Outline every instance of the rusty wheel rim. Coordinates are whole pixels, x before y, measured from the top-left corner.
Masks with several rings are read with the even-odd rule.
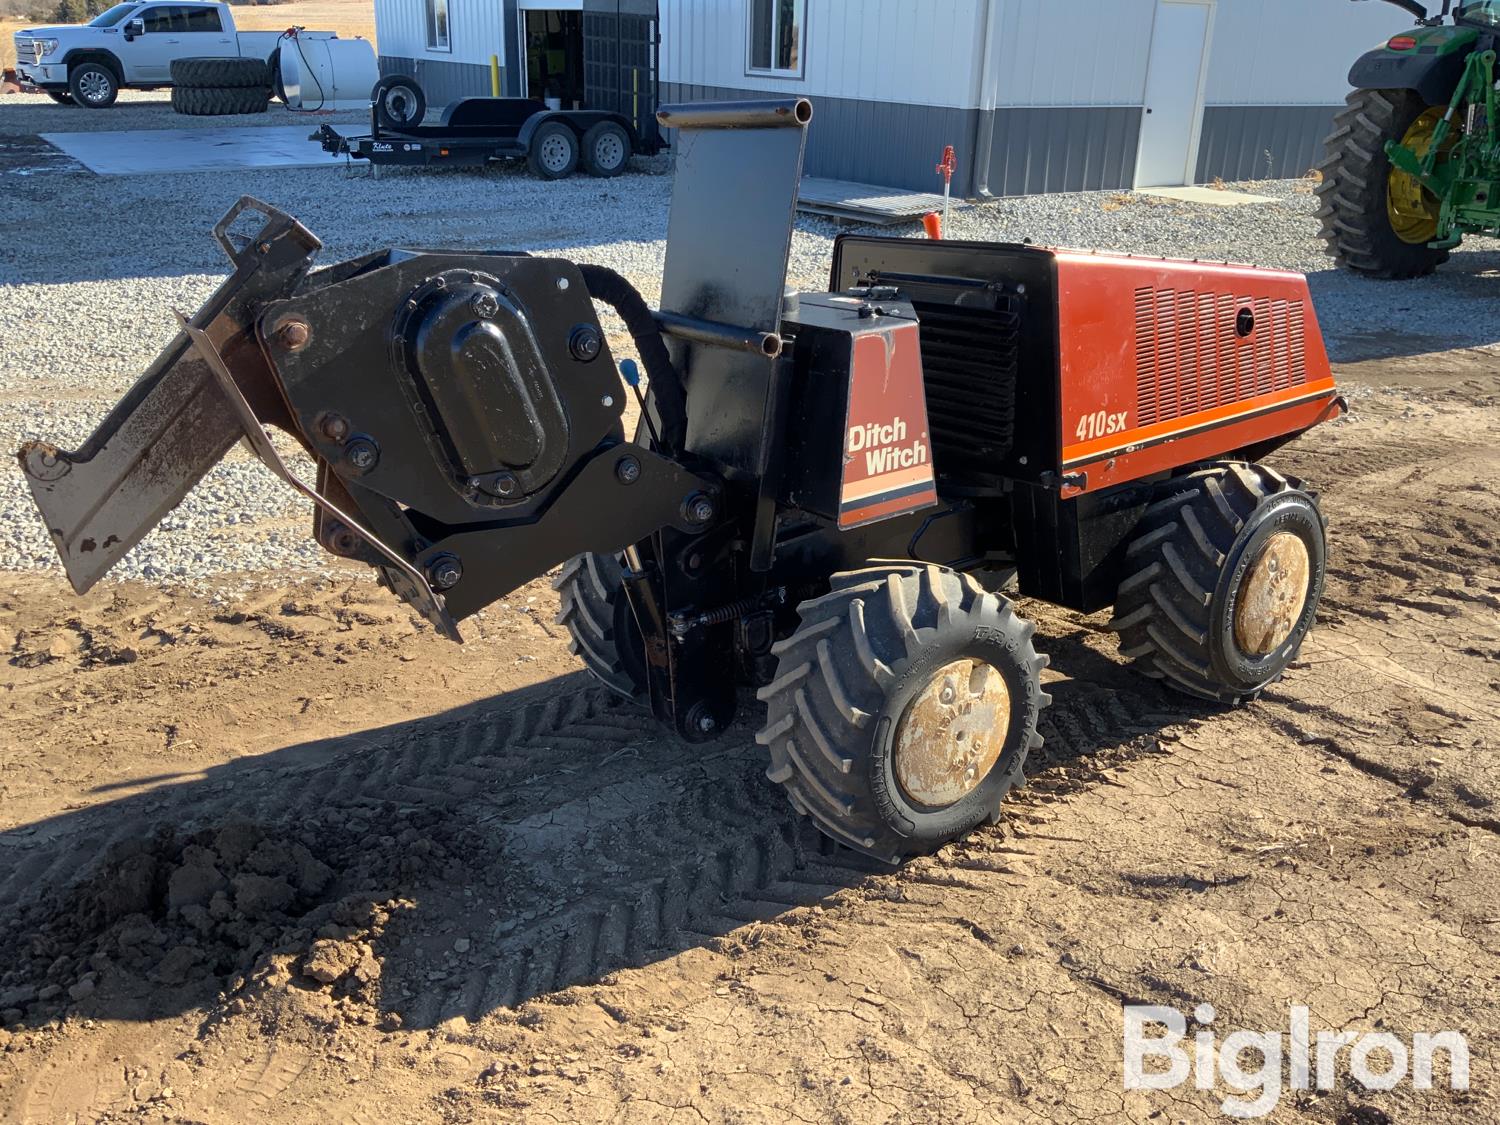
[[[902,790],[916,803],[933,809],[951,806],[973,791],[984,781],[999,759],[1010,724],[1011,700],[1005,680],[997,669],[981,660],[961,659],[939,668],[908,707],[896,729],[893,747],[893,771]]]
[[[1296,534],[1284,531],[1270,537],[1243,578],[1234,618],[1234,637],[1239,650],[1250,656],[1264,656],[1276,650],[1291,636],[1305,609],[1310,585],[1310,556],[1305,542]]]

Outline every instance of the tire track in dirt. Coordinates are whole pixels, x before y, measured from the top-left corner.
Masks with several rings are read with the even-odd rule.
[[[384,1006],[398,1009],[406,1026],[430,1026],[459,1015],[471,1019],[731,932],[746,922],[767,920],[793,907],[815,903],[889,869],[823,840],[764,778],[765,762],[746,725],[703,747],[685,748],[663,735],[650,716],[598,690],[564,691],[512,711],[394,732],[371,747],[303,768],[262,765],[80,812],[0,839],[17,860],[0,886],[0,909],[35,913],[39,899],[69,900],[60,890],[83,881],[100,856],[167,823],[183,831],[247,818],[269,832],[293,832],[314,813],[335,820],[346,812],[378,816],[402,806],[443,813],[463,856],[458,868],[423,871],[400,887],[421,905],[393,923],[385,950]],[[1030,766],[1048,792],[1087,784],[1097,771],[1088,759],[1184,717],[1148,683],[1129,691],[1070,680],[1043,720],[1047,744]],[[402,936],[420,940],[432,933],[471,935],[462,968],[435,983],[429,976],[432,958],[396,953]],[[376,859],[399,885],[400,847]]]
[[[1420,437],[1409,437],[1411,406],[1393,418],[1393,406],[1378,395],[1359,410],[1363,423],[1332,427],[1322,444],[1296,443],[1283,452],[1290,467],[1325,488],[1325,510],[1330,518],[1330,557],[1320,622],[1300,660],[1317,675],[1267,692],[1259,720],[1270,730],[1341,761],[1464,827],[1496,831],[1500,775],[1487,753],[1484,730],[1500,716],[1500,681],[1493,672],[1500,654],[1500,457],[1493,443],[1473,441],[1473,435],[1497,430],[1492,405],[1440,406],[1421,417]]]
[[[376,817],[401,806],[443,813],[465,845],[462,870],[419,872],[421,911],[411,925],[468,937],[463,964],[432,979],[428,961],[389,954],[387,1006],[399,1009],[407,1025],[428,1026],[460,1015],[470,1020],[556,990],[823,899],[885,870],[828,844],[792,812],[764,779],[761,755],[741,729],[706,747],[687,749],[664,737],[650,717],[596,690],[560,687],[549,698],[507,710],[480,710],[467,719],[413,724],[374,735],[374,745],[310,765],[223,767],[205,780],[88,810],[0,836],[0,853],[16,859],[0,886],[0,909],[9,913],[76,881],[101,854],[147,834],[156,823],[191,826],[247,816],[263,826],[290,830],[314,814],[359,811]],[[1046,801],[1096,783],[1107,770],[1157,748],[1149,735],[1206,712],[1126,673],[1113,658],[1087,648],[1088,635],[1055,609],[1022,605],[1044,622],[1043,648],[1076,650],[1055,663],[1084,677],[1050,685],[1059,701],[1041,719],[1045,745],[1028,764],[1036,800]],[[1487,512],[1450,511],[1441,502],[1414,513],[1415,527],[1380,518],[1357,519],[1330,578],[1334,616],[1347,611],[1338,594],[1389,581],[1431,578],[1432,596],[1464,605],[1487,594],[1457,584],[1492,556],[1497,521]],[[1374,467],[1353,448],[1354,478],[1332,482],[1329,498],[1340,509],[1356,508],[1391,460]],[[1413,442],[1392,454],[1402,467],[1468,456],[1462,448],[1437,451]],[[480,884],[489,915],[480,917],[463,895]],[[399,847],[380,859],[398,884]]]
[[[764,777],[763,752],[737,730],[725,739],[691,751],[666,742],[672,765],[595,792],[557,791],[538,808],[528,785],[515,791],[514,812],[485,813],[478,820],[496,862],[509,862],[506,879],[524,878],[529,890],[509,898],[509,908],[530,921],[512,929],[504,919],[475,941],[469,952],[475,967],[445,989],[411,990],[417,998],[405,1015],[406,1023],[426,1027],[460,1016],[472,1021],[497,1008],[504,1008],[728,933],[749,921],[764,921],[894,870],[829,842],[791,809]],[[1102,749],[1127,751],[1132,740],[1185,717],[1148,684],[1140,692],[1074,684],[1046,714],[1044,733],[1051,741],[1032,766],[1050,793],[1089,784],[1103,765],[1090,759]],[[594,754],[618,754],[617,743],[594,740]],[[575,898],[559,895],[558,886],[589,887]],[[543,723],[535,737],[557,740],[556,728]],[[1067,764],[1066,776],[1047,776]],[[462,888],[453,887],[455,908]]]

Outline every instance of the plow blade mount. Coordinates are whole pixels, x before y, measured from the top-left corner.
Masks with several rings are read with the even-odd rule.
[[[520,254],[389,250],[313,272],[319,241],[294,219],[247,196],[216,225],[215,235],[230,257],[234,272],[167,348],[77,452],[34,441],[20,450],[20,464],[75,590],[85,592],[149,532],[228,451],[241,439],[276,476],[313,502],[312,534],[329,553],[376,567],[383,582],[446,636],[459,640],[456,622],[578,553],[619,551],[664,529],[695,530],[718,499],[720,484],[622,436],[623,391],[583,274],[575,263]],[[266,430],[269,425],[291,436],[317,467],[311,484],[293,472]],[[262,229],[243,243],[230,238],[230,226],[247,211],[263,215]]]
[[[45,441],[30,442],[19,451],[21,467],[75,592],[86,592],[175,506],[244,434],[241,420],[225,399],[218,381],[184,332],[178,335],[78,450],[69,452]],[[288,295],[307,272],[321,243],[300,223],[248,197],[240,200],[213,230],[233,264],[233,272],[189,322],[248,375],[244,393],[254,401],[275,390],[264,373],[253,371],[260,352],[248,329],[254,309],[266,301]],[[254,239],[240,246],[230,239],[229,227],[246,211],[260,211],[267,220]]]

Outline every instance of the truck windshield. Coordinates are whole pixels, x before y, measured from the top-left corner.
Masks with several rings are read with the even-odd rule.
[[[110,27],[114,26],[124,19],[127,15],[138,6],[134,3],[120,3],[109,8],[90,21],[87,26],[94,27]]]
[[[1493,27],[1500,27],[1500,0],[1486,0],[1486,2],[1471,3],[1465,4],[1459,8],[1455,14],[1457,19],[1462,22],[1481,24]]]

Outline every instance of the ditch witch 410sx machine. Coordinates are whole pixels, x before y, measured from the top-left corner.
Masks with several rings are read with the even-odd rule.
[[[215,228],[235,271],[77,453],[33,442],[20,460],[76,590],[88,589],[240,439],[316,505],[313,534],[332,554],[368,563],[441,633],[458,640],[456,622],[561,563],[562,616],[586,665],[611,689],[643,700],[688,743],[714,736],[733,720],[741,686],[759,687],[770,778],[832,838],[887,860],[928,851],[997,816],[1003,795],[1020,780],[1046,696],[1032,628],[996,590],[1018,579],[1020,593],[1089,613],[1113,604],[1125,653],[1142,672],[1211,701],[1248,701],[1283,672],[1313,622],[1325,572],[1325,528],[1313,495],[1257,460],[1341,409],[1303,277],[1244,268],[989,244],[843,236],[836,245],[829,293],[784,292],[809,102],[795,100],[663,107],[660,122],[676,131],[676,181],[659,312],[611,270],[522,253],[390,250],[312,272],[318,241],[291,217],[245,199]],[[623,387],[593,302],[622,316],[649,374],[649,398],[633,441],[622,430]],[[266,425],[287,432],[318,464],[315,484],[298,482],[268,439]],[[242,245],[229,228],[247,210],[263,214],[264,227]]]

